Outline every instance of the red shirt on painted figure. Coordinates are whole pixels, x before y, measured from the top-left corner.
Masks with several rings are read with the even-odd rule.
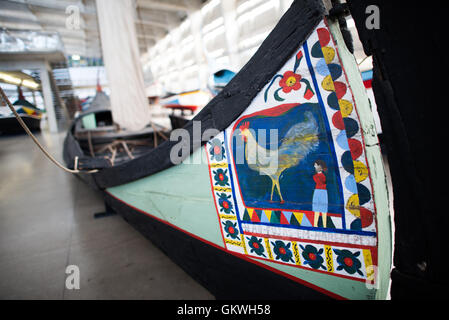
[[[315,189],[326,189],[326,179],[325,175],[321,172],[314,174],[313,178],[316,184]]]

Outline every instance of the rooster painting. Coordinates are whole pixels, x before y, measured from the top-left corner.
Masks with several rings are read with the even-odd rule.
[[[251,123],[248,121],[243,122],[239,127],[241,136],[245,144],[244,149],[244,154],[248,167],[262,175],[268,176],[271,180],[271,191],[270,202],[272,202],[275,188],[280,198],[280,202],[284,203],[281,190],[280,179],[281,174],[287,169],[298,166],[303,159],[317,148],[319,144],[319,127],[313,115],[310,111],[305,111],[303,120],[290,126],[283,137],[278,143],[278,148],[273,150],[268,150],[259,144],[251,127]]]

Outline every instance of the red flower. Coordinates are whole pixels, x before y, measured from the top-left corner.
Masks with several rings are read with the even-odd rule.
[[[292,90],[299,90],[301,87],[300,79],[301,81],[301,75],[295,73],[291,71],[286,71],[283,76],[284,77],[280,80],[279,84],[282,88],[283,93],[288,93]]]

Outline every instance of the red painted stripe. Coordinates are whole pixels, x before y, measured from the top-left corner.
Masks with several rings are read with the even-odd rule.
[[[194,111],[199,107],[195,105],[190,105],[172,104],[168,104],[163,106],[166,108],[170,109],[187,110]]]
[[[205,239],[199,237],[168,222],[150,214],[140,209],[135,207],[128,203],[118,198],[106,190],[103,191],[115,199],[135,210],[152,218],[171,227],[188,235],[196,239],[232,255],[266,269],[270,271],[285,277],[300,284],[304,285],[313,289],[314,290],[329,296],[329,297],[340,300],[347,300],[347,299],[337,294],[315,285],[305,281],[306,280],[299,279],[291,275],[257,261],[239,253],[229,251],[222,247],[216,244]]]
[[[283,104],[273,107],[259,111],[240,117],[234,126],[232,131],[234,132],[239,124],[240,123],[245,119],[256,116],[279,116],[293,108],[300,105],[300,103],[292,103],[288,104]]]
[[[372,88],[372,79],[367,80],[363,81],[365,88]]]

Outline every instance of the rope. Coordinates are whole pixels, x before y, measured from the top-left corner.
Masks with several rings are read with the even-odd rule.
[[[0,92],[1,96],[8,106],[13,113],[17,120],[34,142],[49,160],[53,162],[57,166],[63,170],[69,173],[93,173],[98,172],[98,169],[91,170],[87,171],[82,171],[78,170],[78,157],[75,157],[75,165],[73,170],[66,167],[56,160],[40,143],[27,126],[21,118],[11,103],[1,87],[0,88]]]

